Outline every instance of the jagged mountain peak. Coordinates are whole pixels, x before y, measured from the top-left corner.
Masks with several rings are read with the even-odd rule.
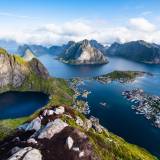
[[[86,39],[79,42],[70,44],[71,45],[67,45],[64,51],[61,55],[60,57],[63,62],[77,64],[100,64],[107,63],[107,59],[106,58],[103,54],[99,49],[92,46],[89,40]]]
[[[29,61],[36,57],[32,51],[28,48],[27,48],[23,57],[26,61]]]

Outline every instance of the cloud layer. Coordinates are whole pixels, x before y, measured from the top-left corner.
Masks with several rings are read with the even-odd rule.
[[[37,27],[38,28],[32,29],[28,29],[24,31],[15,31],[12,35],[8,34],[9,35],[3,35],[3,37],[7,36],[8,37],[14,39],[18,42],[23,43],[31,43],[47,45],[59,44],[63,44],[69,41],[70,40],[79,41],[85,39],[95,39],[100,42],[104,44],[111,43],[115,41],[124,42],[126,42],[134,40],[138,40],[142,39],[146,41],[151,42],[160,43],[160,29],[157,28],[154,24],[150,22],[146,19],[141,17],[136,17],[138,18],[133,18],[129,19],[125,26],[111,26],[111,25],[107,23],[95,22],[84,20],[77,20],[68,22],[61,24],[49,24]]]

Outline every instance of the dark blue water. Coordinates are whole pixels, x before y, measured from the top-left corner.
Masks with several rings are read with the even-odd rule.
[[[44,56],[39,57],[39,58],[41,61],[46,67],[49,70],[50,74],[51,75],[55,77],[67,78],[78,77],[91,77],[96,76],[110,72],[116,70],[135,70],[151,72],[160,75],[160,65],[146,64],[129,61],[121,58],[111,57],[109,59],[110,63],[109,63],[105,65],[70,65],[62,63],[57,60],[55,60],[52,56],[48,55],[46,55]]]
[[[142,116],[135,114],[135,112],[129,107],[133,104],[122,97],[121,92],[127,89],[131,89],[139,86],[138,82],[132,85],[123,85],[117,82],[114,82],[110,84],[104,85],[99,83],[95,81],[86,81],[84,86],[80,87],[88,90],[92,92],[93,93],[88,96],[88,100],[90,107],[91,105],[91,112],[90,114],[95,116],[99,118],[101,123],[102,124],[110,131],[122,137],[131,143],[136,144],[145,148],[151,152],[155,155],[160,156],[160,129],[155,128],[151,123]],[[100,105],[100,102],[106,102],[108,106],[104,106]],[[142,85],[141,88],[143,88]],[[148,90],[149,92],[149,87]],[[154,92],[157,93],[159,92]]]
[[[0,94],[0,119],[16,118],[30,115],[31,114],[38,109],[44,106],[48,101],[48,96],[42,93],[34,92],[5,92],[7,93]]]
[[[95,81],[85,81],[85,85],[80,87],[88,90],[92,92],[88,97],[88,101],[91,108],[91,114],[99,118],[102,125],[103,125],[107,128],[112,132],[122,137],[129,142],[143,147],[150,151],[153,154],[160,157],[160,130],[151,125],[150,121],[146,120],[143,116],[137,115],[135,113],[131,108],[131,103],[124,99],[121,95],[122,91],[128,89],[137,88],[142,88],[146,92],[150,94],[160,95],[160,65],[147,64],[139,63],[127,60],[120,58],[109,58],[110,63],[105,65],[97,65],[91,66],[87,65],[77,66],[72,65],[64,64],[56,60],[52,57],[48,55],[40,57],[40,59],[48,69],[51,75],[55,77],[67,78],[78,77],[83,77],[83,78],[95,76],[107,73],[116,70],[134,70],[150,72],[154,74],[154,77],[146,76],[142,78],[137,78],[137,80],[133,83],[128,84],[124,85],[117,82],[112,82],[114,83],[104,85],[99,83]],[[104,107],[99,104],[101,102],[107,102],[107,106]]]

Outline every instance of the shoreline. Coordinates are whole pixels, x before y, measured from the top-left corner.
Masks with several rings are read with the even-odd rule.
[[[130,107],[137,112],[135,113],[138,114],[142,115],[148,120],[150,120],[155,127],[160,128],[160,96],[149,95],[145,93],[142,89],[134,89],[130,91],[127,91],[129,90],[122,92],[122,96],[123,96],[128,100],[134,104]]]

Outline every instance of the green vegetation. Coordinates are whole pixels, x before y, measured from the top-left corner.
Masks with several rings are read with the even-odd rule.
[[[101,158],[101,160],[114,160],[112,159],[119,160],[158,160],[158,159],[145,150],[135,145],[131,144],[128,143],[121,138],[107,131],[100,134],[96,133],[92,130],[87,133],[90,138],[90,139],[94,145],[95,150],[98,156],[99,155]]]
[[[6,50],[2,48],[0,48],[0,54],[8,54]]]
[[[21,65],[22,64],[27,64],[27,62],[21,57],[15,54],[15,55],[12,56],[14,57],[16,62]]]
[[[105,74],[100,76],[94,77],[94,79],[98,81],[103,83],[107,83],[113,81],[119,81],[123,83],[127,82],[131,82],[133,81],[138,77],[140,77],[144,75],[144,74],[148,75],[152,75],[149,73],[138,71],[113,71],[113,72]]]
[[[10,134],[14,133],[15,129],[20,125],[27,121],[28,119],[28,117],[22,117],[24,118],[11,119],[1,120],[0,123],[0,140],[1,140],[7,136],[12,135]]]
[[[44,107],[47,107],[55,105],[71,105],[73,101],[72,102],[73,92],[69,87],[68,89],[67,83],[66,81],[62,79],[58,79],[50,78],[47,80],[44,79],[36,76],[34,74],[30,74],[27,78],[23,84],[20,88],[14,88],[10,87],[6,88],[15,91],[36,91],[43,92],[49,95],[50,95],[51,99],[50,99],[48,104]],[[37,113],[38,115],[39,110],[36,112],[31,116],[29,116],[24,119],[16,119],[4,120],[0,121],[0,139],[1,139],[7,136],[11,133],[11,129],[13,131],[17,126],[29,119],[36,117]],[[9,126],[5,124],[10,124],[8,123],[12,124],[8,127],[5,126]]]
[[[134,79],[138,76],[140,76],[144,74],[144,72],[134,71],[114,71],[110,73],[109,73],[103,76],[109,77],[113,80],[122,79],[130,79],[130,80]]]
[[[68,86],[66,81],[62,79],[58,79],[54,78],[42,79],[44,78],[37,76],[32,70],[27,76],[23,84],[18,88],[14,88],[13,86],[9,85],[4,87],[1,91],[2,92],[11,91],[35,91],[42,92],[47,94],[52,98],[48,101],[50,102],[45,106],[43,107],[47,107],[55,105],[71,105],[73,101],[72,96],[73,98],[73,90],[71,90]],[[32,119],[38,114],[40,110],[39,110],[32,115],[24,118],[17,119],[1,120],[0,123],[0,139],[2,139],[12,133],[17,126],[23,123],[27,120]],[[18,59],[20,60],[22,59],[18,57],[16,60]]]

